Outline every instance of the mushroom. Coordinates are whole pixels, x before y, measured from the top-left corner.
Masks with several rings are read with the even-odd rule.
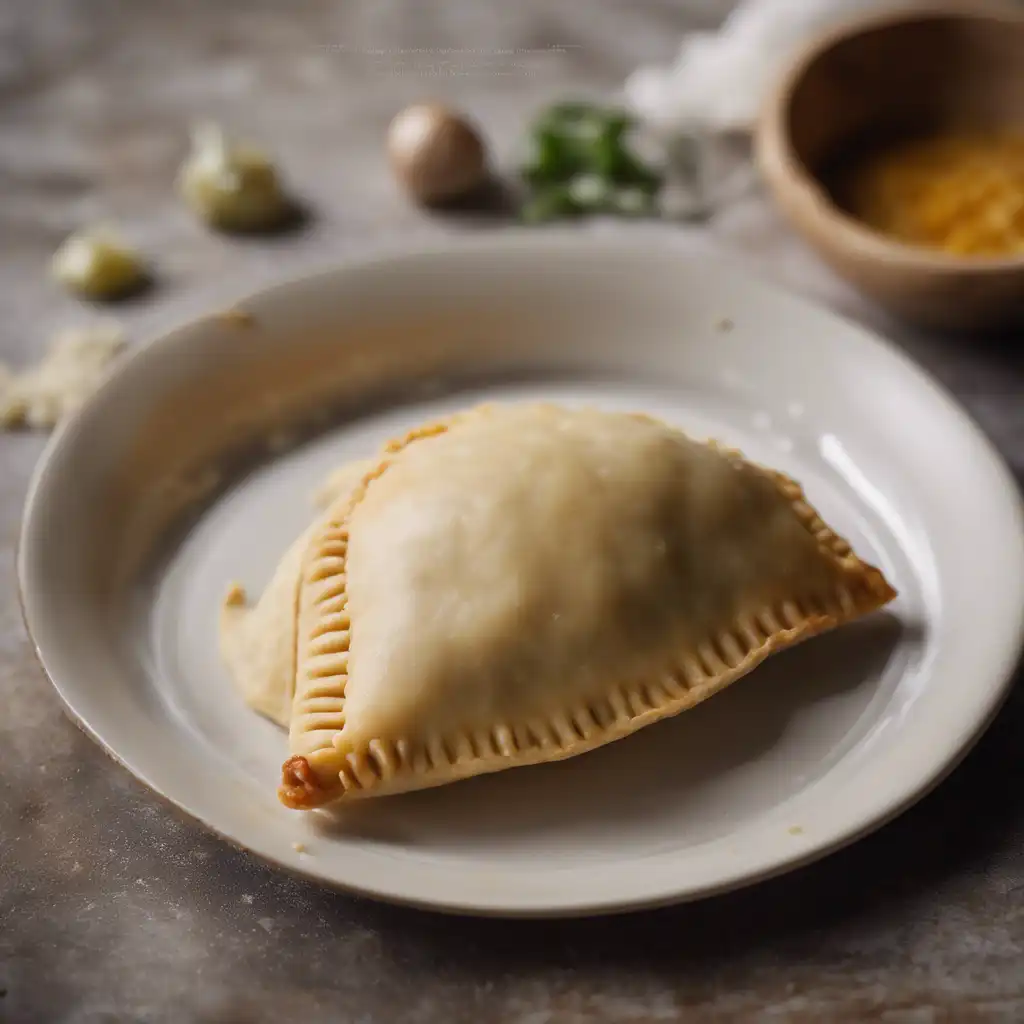
[[[435,205],[460,198],[480,186],[487,178],[487,163],[484,143],[476,129],[459,113],[437,103],[425,103],[411,106],[400,112],[391,122],[388,133],[388,153],[395,176],[416,201],[428,205]]]

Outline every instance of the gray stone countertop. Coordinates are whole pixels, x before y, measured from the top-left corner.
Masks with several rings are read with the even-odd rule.
[[[14,593],[14,551],[25,489],[43,440],[33,435],[0,435],[0,1022],[51,1022],[487,1022],[858,1021],[1024,1021],[1024,696],[1019,685],[996,722],[964,764],[937,791],[881,832],[813,867],[747,891],[680,908],[596,921],[539,923],[459,920],[359,901],[283,876],[174,815],[68,722],[31,656]],[[101,314],[57,293],[44,274],[52,249],[74,227],[103,216],[159,259],[160,289],[116,311],[136,339],[279,275],[362,251],[385,239],[496,229],[493,224],[437,221],[410,208],[393,191],[380,144],[388,118],[405,102],[430,94],[459,101],[483,123],[504,161],[531,110],[553,97],[613,91],[637,63],[670,58],[686,25],[713,24],[727,5],[715,2],[582,0],[403,0],[218,0],[34,0],[0,4],[0,294],[0,360],[17,365],[36,356],[57,327],[88,322]],[[671,228],[703,244],[746,254],[758,270],[883,330],[958,395],[1020,475],[1024,474],[1024,343],[947,340],[914,334],[884,320],[820,267],[755,191],[735,199],[703,229]],[[269,144],[316,215],[303,234],[241,243],[213,236],[195,226],[169,189],[189,122],[204,115]],[[454,65],[438,67],[433,52],[458,47]]]

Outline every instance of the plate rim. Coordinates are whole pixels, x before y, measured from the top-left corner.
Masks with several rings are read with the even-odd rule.
[[[167,792],[150,777],[148,770],[129,764],[85,719],[49,666],[30,621],[27,598],[29,537],[49,466],[87,412],[99,404],[127,366],[158,348],[173,347],[178,337],[210,315],[198,312],[144,337],[112,365],[86,403],[60,424],[48,440],[30,476],[15,552],[17,600],[32,653],[68,718],[112,759],[177,815],[194,822],[229,845],[293,877],[336,891],[393,904],[456,916],[541,919],[606,916],[692,902],[755,885],[814,863],[877,831],[936,789],[965,759],[1002,709],[1024,652],[1024,604],[1018,609],[1017,627],[998,672],[992,667],[990,689],[970,732],[961,737],[955,753],[937,762],[932,760],[877,813],[854,821],[846,828],[759,869],[738,869],[717,881],[648,898],[627,897],[580,900],[564,906],[488,904],[461,901],[456,897],[420,898],[346,881],[248,845]],[[614,239],[558,229],[539,234],[526,228],[515,228],[498,235],[385,244],[363,253],[313,267],[213,305],[217,311],[272,297],[298,285],[359,269],[369,271],[401,259],[450,255],[454,252],[493,251],[537,248],[556,251],[564,248],[593,256],[595,249],[619,260],[634,252],[650,257],[653,244],[667,260],[714,262],[722,273],[745,279],[794,307],[838,322],[859,336],[860,343],[876,349],[911,373],[931,392],[961,433],[969,433],[986,456],[1019,537],[1024,539],[1024,496],[1003,454],[951,391],[898,345],[866,325],[775,282],[741,254],[724,254],[719,250],[661,237]]]

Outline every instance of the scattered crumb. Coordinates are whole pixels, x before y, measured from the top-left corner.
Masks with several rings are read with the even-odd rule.
[[[798,825],[794,825],[788,829],[788,833],[795,836],[804,834],[804,828]]]
[[[265,930],[268,934],[272,932],[274,927],[275,922],[272,918],[265,917],[258,919],[259,926]]]
[[[734,326],[734,323],[732,319],[727,317],[722,317],[717,320],[715,325],[716,329],[722,332],[728,332],[732,330]]]
[[[214,319],[229,325],[240,327],[249,327],[253,326],[255,322],[253,316],[243,309],[237,307],[233,307],[214,314]]]
[[[250,894],[243,894],[241,897],[241,902],[245,904],[249,905],[253,904],[254,900],[254,896]]]
[[[47,355],[36,365],[14,375],[5,367],[0,368],[0,429],[23,428],[50,429],[81,405],[97,387],[108,364],[123,349],[125,342],[122,330],[114,324],[102,324],[94,327],[67,329],[56,334]]]
[[[233,582],[230,585],[224,599],[224,605],[227,607],[238,607],[245,606],[247,599],[246,591],[240,584]]]
[[[301,854],[307,852],[307,848],[305,844],[301,842],[293,842],[292,845],[293,850]]]

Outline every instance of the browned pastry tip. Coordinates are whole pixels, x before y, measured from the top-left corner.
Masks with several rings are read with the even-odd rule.
[[[278,797],[283,804],[293,809],[309,809],[323,803],[322,786],[305,756],[297,755],[287,759],[282,766],[282,782],[278,789]]]

